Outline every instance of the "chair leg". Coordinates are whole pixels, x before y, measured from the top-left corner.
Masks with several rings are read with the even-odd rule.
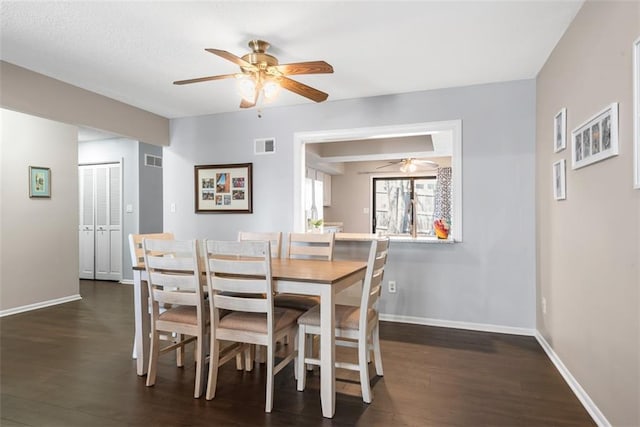
[[[183,367],[184,365],[184,355],[185,349],[184,351],[184,346],[181,346],[176,349],[176,363],[177,367]],[[176,334],[176,337],[174,341],[177,343],[182,341],[185,339],[184,338],[183,334]]]
[[[360,377],[361,386],[363,402],[367,403],[371,403],[371,390],[369,380],[367,357],[368,350],[367,347],[367,340],[366,336],[363,340],[362,337],[359,341],[358,350],[358,358]]]
[[[215,397],[219,362],[219,344],[218,340],[211,336],[210,341],[210,363],[208,377],[208,381],[206,395],[206,400],[210,400]]]
[[[254,352],[255,354],[256,345],[250,344],[252,345],[247,345],[247,346],[244,352],[245,362],[244,370],[248,372],[252,371],[253,367],[253,362],[255,358]]]
[[[298,354],[296,362],[297,369],[297,391],[304,391],[305,387],[306,375],[305,365],[304,361],[306,356],[305,354],[306,346],[306,330],[303,325],[299,325],[298,338],[297,340],[298,344]]]
[[[265,412],[270,413],[272,410],[273,405],[274,383],[274,352],[275,342],[270,342],[267,347],[267,380],[266,395]]]
[[[316,335],[305,335],[305,339],[304,343],[305,349],[306,354],[313,358],[318,356],[319,352],[319,341]],[[310,364],[306,366],[306,371],[313,371],[314,366]]]
[[[150,351],[148,368],[147,375],[146,386],[154,386],[156,379],[156,373],[159,355],[159,339],[160,339],[158,331],[154,330],[151,335]]]
[[[374,328],[372,332],[372,336],[374,357],[375,362],[376,374],[379,376],[383,376],[383,367],[382,362],[380,342],[379,335],[379,323]]]
[[[205,381],[205,372],[206,374],[205,365],[206,364],[205,357],[203,334],[201,332],[196,341],[196,374],[195,383],[194,398],[199,398],[203,394]]]

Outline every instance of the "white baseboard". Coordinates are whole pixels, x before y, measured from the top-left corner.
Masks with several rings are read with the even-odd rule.
[[[133,285],[134,285],[134,283],[132,279],[123,279],[119,281],[120,284]]]
[[[604,415],[599,409],[579,383],[573,376],[543,336],[536,330],[535,337],[566,382],[587,411],[599,427],[611,427],[611,425]]]
[[[530,336],[535,336],[536,330],[534,329],[511,327],[498,325],[477,323],[467,322],[453,321],[437,319],[397,315],[393,315],[380,313],[380,320],[394,322],[406,323],[422,325],[443,327],[478,331]]]
[[[27,305],[8,309],[0,310],[0,317],[11,315],[43,308],[82,299],[81,295],[79,294],[69,296],[55,299]]]

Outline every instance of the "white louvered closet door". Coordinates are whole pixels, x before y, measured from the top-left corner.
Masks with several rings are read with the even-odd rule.
[[[79,166],[79,206],[80,210],[79,215],[79,251],[80,255],[79,264],[79,277],[82,279],[94,279],[95,275],[94,258],[95,231],[94,206],[94,166]]]
[[[103,165],[83,166],[79,168],[87,168],[92,170],[93,176],[93,206],[94,236],[93,251],[89,249],[89,244],[81,245],[81,278],[90,278],[82,276],[82,266],[85,259],[88,264],[89,258],[93,258],[94,272],[93,278],[100,280],[120,280],[122,276],[122,239],[121,186],[121,164],[105,164]],[[89,201],[81,200],[81,206],[87,205]],[[80,194],[89,197],[88,189]],[[88,216],[89,207],[86,207],[86,215]],[[83,176],[81,171],[81,181]],[[82,252],[86,249],[86,253]]]

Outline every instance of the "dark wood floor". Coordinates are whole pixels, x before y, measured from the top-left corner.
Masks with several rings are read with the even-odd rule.
[[[296,392],[291,365],[276,377],[274,409],[271,414],[264,413],[265,371],[259,367],[252,372],[238,372],[231,363],[222,368],[215,400],[193,399],[194,369],[192,359],[182,368],[176,368],[170,355],[163,358],[155,387],[147,388],[143,377],[135,376],[135,361],[131,359],[133,330],[132,287],[105,282],[80,281],[83,300],[1,318],[1,377],[1,426],[259,426],[327,426],[578,426],[595,425],[534,338],[383,322],[381,332],[385,377],[377,378],[372,370],[374,401],[368,405],[362,402],[356,375],[339,370],[337,388],[335,417],[331,420],[322,418],[319,397],[319,374],[311,373],[304,392]]]

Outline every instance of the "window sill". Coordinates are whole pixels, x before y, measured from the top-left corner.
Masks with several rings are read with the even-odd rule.
[[[445,239],[439,239],[436,237],[417,237],[393,235],[389,237],[392,242],[413,243],[440,244],[448,244],[457,243],[452,237]],[[375,234],[357,233],[336,233],[335,238],[336,241],[370,241],[380,236]]]

